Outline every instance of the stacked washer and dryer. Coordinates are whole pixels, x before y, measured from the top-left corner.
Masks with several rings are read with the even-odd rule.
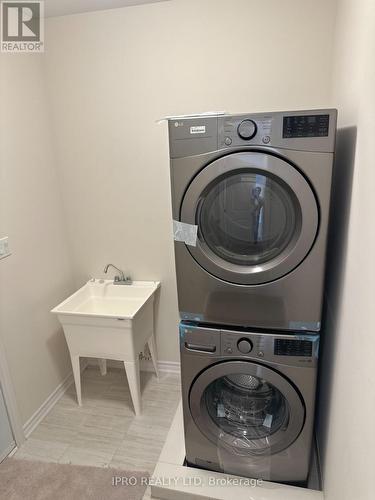
[[[169,119],[172,198],[175,236],[175,252],[180,318],[180,341],[186,460],[189,465],[227,473],[282,482],[302,482],[307,479],[312,440],[319,339],[324,288],[325,260],[336,127],[336,109],[306,111],[188,117]]]

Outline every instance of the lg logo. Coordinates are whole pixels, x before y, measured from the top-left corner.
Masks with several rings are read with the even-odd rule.
[[[1,4],[1,50],[5,52],[41,52],[43,49],[43,32],[44,2],[26,1],[21,2],[15,1],[3,1]]]

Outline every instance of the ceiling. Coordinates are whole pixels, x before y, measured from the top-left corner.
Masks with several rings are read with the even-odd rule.
[[[101,10],[105,10],[129,6],[165,1],[167,0],[45,0],[45,17],[52,17]]]

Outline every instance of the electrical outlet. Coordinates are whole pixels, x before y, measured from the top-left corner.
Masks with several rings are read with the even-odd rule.
[[[8,237],[4,237],[0,239],[0,259],[2,259],[11,255],[10,251],[9,250],[9,244]]]

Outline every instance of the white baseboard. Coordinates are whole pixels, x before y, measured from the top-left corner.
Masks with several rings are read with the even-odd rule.
[[[71,372],[56,388],[47,398],[42,404],[39,408],[28,420],[23,426],[23,429],[26,440],[39,424],[46,416],[50,412],[54,406],[64,394],[71,384],[74,382],[73,373]],[[87,366],[87,362],[81,363],[81,374]]]
[[[179,374],[180,372],[180,363],[178,362],[166,361],[158,361],[158,368],[160,372],[172,373]],[[153,372],[154,370],[153,366],[152,361],[148,361],[142,360],[140,363],[140,367],[142,371]]]
[[[160,372],[171,373],[176,373],[176,374],[180,373],[180,362],[164,361],[158,361],[158,368]],[[141,371],[152,372],[154,371],[152,361],[146,360],[141,360],[140,367]],[[110,368],[123,369],[123,364],[121,361],[111,360],[107,360],[107,366]],[[88,365],[93,366],[98,366],[98,360],[94,358],[87,358]]]
[[[13,457],[18,450],[19,448],[16,444],[14,447],[8,455],[7,459],[8,458],[9,458]]]
[[[0,455],[0,463],[6,458],[12,454],[15,449],[17,449],[17,447],[15,441],[13,441]]]

